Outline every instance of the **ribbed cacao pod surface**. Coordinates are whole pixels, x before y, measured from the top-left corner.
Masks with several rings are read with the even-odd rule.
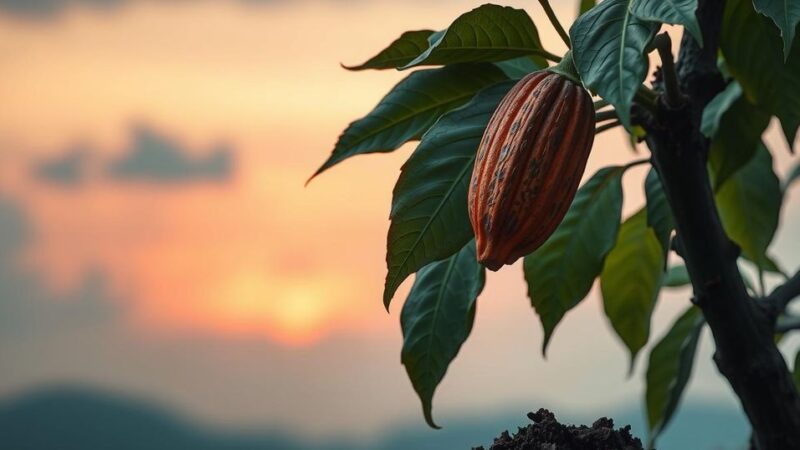
[[[478,151],[469,189],[469,215],[476,238],[478,261],[494,272],[505,264],[510,264],[539,248],[556,229],[566,214],[578,188],[593,143],[595,127],[595,114],[591,96],[583,87],[563,75],[541,70],[528,75],[517,83],[504,98],[492,116],[482,138]]]

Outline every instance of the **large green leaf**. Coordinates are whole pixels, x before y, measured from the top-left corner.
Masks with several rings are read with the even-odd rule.
[[[464,106],[446,114],[423,136],[421,143],[404,166],[394,189],[387,248],[387,274],[384,293],[384,303],[387,308],[397,288],[410,275],[429,263],[447,258],[463,247],[474,236],[467,213],[467,192],[476,152],[484,130],[492,114],[501,100],[515,83],[508,81],[483,90]]]
[[[684,390],[691,376],[696,351],[700,335],[705,322],[699,308],[692,306],[674,323],[669,331],[653,348],[650,353],[646,377],[646,405],[650,434],[649,439],[650,443],[648,447],[652,448],[654,441],[668,424],[677,408]]]
[[[800,45],[793,46],[784,65],[784,60],[779,32],[770,19],[759,14],[754,10],[752,0],[728,0],[726,5],[720,42],[720,46],[730,72],[741,85],[748,101],[780,119],[781,125],[791,147],[794,142],[797,130],[800,125]]]
[[[389,69],[401,67],[407,64],[422,53],[428,48],[428,38],[435,32],[431,30],[421,30],[417,31],[410,31],[403,33],[400,37],[379,53],[362,64],[354,66],[342,66],[349,70],[382,69]]]
[[[330,157],[316,172],[314,176],[350,157],[361,154],[392,151],[410,140],[419,139],[442,114],[469,101],[477,92],[484,88],[507,79],[499,68],[491,64],[465,64],[441,68],[416,71],[403,80],[390,91],[368,115],[350,124],[340,137]]]
[[[767,249],[772,240],[778,225],[782,198],[782,193],[780,183],[772,168],[772,158],[767,148],[760,144],[753,158],[723,184],[716,194],[716,202],[724,228],[730,238],[740,246],[744,256],[763,269],[768,265]]]
[[[619,226],[623,197],[621,179],[625,168],[616,166],[601,169],[579,189],[567,214],[553,235],[536,251],[524,258],[524,272],[532,305],[539,316],[544,329],[543,354],[546,350],[554,329],[566,313],[580,302],[588,293],[595,279],[601,272],[606,254],[613,248]]]
[[[460,16],[445,30],[433,34],[428,38],[429,46],[424,52],[403,67],[407,68],[419,65],[439,65],[468,62],[495,62],[526,55],[540,55],[544,53],[535,25],[524,10],[490,4],[486,4]]]
[[[780,29],[783,42],[783,46],[784,56],[788,58],[794,39],[796,27],[800,19],[800,2],[793,0],[752,0],[757,11],[771,18]]]
[[[658,24],[640,19],[630,13],[631,0],[605,0],[578,18],[570,29],[570,36],[573,44],[572,53],[575,65],[584,83],[605,100],[614,105],[621,121],[626,127],[630,127],[630,109],[635,92],[646,77],[648,66],[648,58],[644,51],[658,28]]]
[[[711,133],[712,141],[709,156],[709,165],[713,174],[713,185],[716,190],[731,176],[751,159],[756,152],[760,144],[762,134],[769,123],[770,115],[750,103],[743,95],[728,102],[738,89],[730,87],[716,97],[712,101],[704,111],[703,132]],[[724,108],[728,108],[720,112]]]
[[[655,168],[651,168],[646,178],[645,183],[647,225],[652,228],[663,250],[664,263],[666,258],[670,249],[670,236],[675,226],[671,210],[666,195],[664,191],[658,174]]]
[[[485,279],[485,269],[477,262],[474,241],[448,259],[427,265],[418,272],[413,286],[402,310],[401,323],[404,338],[401,360],[415,389],[421,400],[425,419],[430,426],[437,428],[432,417],[432,399],[436,388],[445,375],[448,367],[469,335],[474,321],[476,299],[484,287]]]
[[[642,209],[624,222],[620,228],[615,246],[607,255],[600,278],[600,283],[605,313],[617,334],[630,351],[630,369],[633,370],[636,356],[641,348],[647,343],[649,337],[651,316],[659,293],[663,274],[664,254],[660,243],[653,230],[647,224],[646,210]]]
[[[695,14],[697,7],[697,0],[634,0],[631,6],[631,12],[637,17],[643,20],[681,25],[702,45],[702,34],[697,20]]]

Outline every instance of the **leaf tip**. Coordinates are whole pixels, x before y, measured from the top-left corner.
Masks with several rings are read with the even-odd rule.
[[[441,429],[441,427],[434,422],[432,414],[432,393],[431,391],[430,396],[420,393],[420,397],[422,402],[422,407],[423,411],[424,419],[428,426],[434,429]]]

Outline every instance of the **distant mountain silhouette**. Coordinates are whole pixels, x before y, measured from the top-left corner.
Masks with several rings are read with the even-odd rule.
[[[83,388],[50,388],[8,399],[0,403],[0,448],[12,450],[447,450],[467,450],[475,445],[486,444],[501,431],[524,423],[524,417],[503,414],[473,415],[471,419],[449,420],[446,429],[439,431],[430,430],[421,425],[401,425],[389,432],[377,442],[363,443],[332,442],[328,443],[305,442],[278,431],[255,434],[233,434],[199,427],[148,403],[116,395]],[[684,409],[659,445],[659,450],[684,449],[737,449],[746,440],[749,430],[740,413],[719,408],[695,405]],[[614,417],[619,425],[631,423],[636,433],[642,435],[643,425],[639,410],[632,408]],[[566,416],[565,421],[591,423],[593,418],[575,418]]]

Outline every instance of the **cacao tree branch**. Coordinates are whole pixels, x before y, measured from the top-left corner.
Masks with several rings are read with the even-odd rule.
[[[564,43],[566,44],[567,48],[571,48],[571,42],[569,36],[559,21],[552,8],[548,0],[539,0],[540,4],[544,10],[549,20],[558,33]]]
[[[760,450],[800,448],[800,397],[785,362],[774,341],[774,318],[765,302],[756,302],[748,294],[737,265],[739,249],[726,235],[717,210],[706,167],[710,141],[699,132],[703,109],[714,96],[724,88],[724,82],[717,68],[716,61],[724,0],[699,0],[696,14],[703,33],[704,46],[700,47],[687,33],[683,37],[676,70],[679,85],[687,100],[676,108],[667,104],[664,97],[658,102],[656,114],[642,119],[647,132],[646,141],[653,155],[654,164],[660,177],[675,220],[680,252],[684,257],[694,291],[693,302],[701,308],[714,337],[716,348],[714,359],[719,370],[730,383],[753,427],[754,439]],[[663,93],[664,84],[656,82],[655,88]]]
[[[784,311],[789,303],[800,295],[800,271],[798,271],[783,284],[774,289],[766,299],[772,309],[772,313],[776,316]]]
[[[618,119],[618,116],[615,110],[609,110],[605,111],[597,112],[595,116],[596,122],[601,122],[614,119]]]
[[[653,41],[653,45],[658,52],[662,62],[661,71],[664,80],[665,102],[671,108],[678,108],[685,100],[680,88],[675,67],[672,51],[672,42],[668,33],[664,32],[656,36]]]
[[[786,316],[778,318],[775,328],[775,333],[784,333],[800,329],[800,317],[796,316]]]
[[[619,120],[615,120],[611,122],[608,122],[599,126],[595,128],[595,134],[599,134],[616,127],[621,125],[621,122]]]

